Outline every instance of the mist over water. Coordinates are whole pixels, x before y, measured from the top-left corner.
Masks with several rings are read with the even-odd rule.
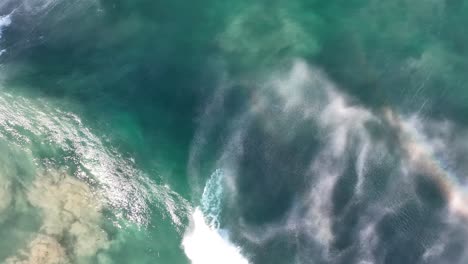
[[[248,1],[224,2],[204,0],[192,4],[185,1],[116,0],[0,0],[0,237],[0,262],[11,264],[91,263],[294,264],[404,264],[467,263],[468,220],[467,165],[468,138],[467,37],[468,2],[463,0],[327,1]]]

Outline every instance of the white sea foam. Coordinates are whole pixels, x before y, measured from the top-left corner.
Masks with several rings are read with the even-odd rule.
[[[75,153],[67,157],[62,157],[80,165],[88,171],[81,170],[77,172],[76,177],[89,182],[97,182],[100,187],[99,191],[107,206],[112,208],[118,217],[129,220],[139,225],[147,225],[149,215],[149,204],[154,204],[161,208],[161,213],[170,217],[177,228],[181,226],[182,221],[190,207],[186,201],[176,193],[166,186],[153,183],[147,175],[135,168],[132,160],[126,159],[116,151],[111,148],[106,147],[99,137],[92,133],[90,129],[83,124],[79,117],[72,113],[64,111],[52,106],[46,100],[30,100],[23,97],[2,93],[0,97],[0,138],[4,138],[29,152],[34,141],[49,145],[53,148],[59,148],[69,153]]]
[[[1,16],[0,17],[0,41],[2,38],[3,32],[4,28],[5,28],[11,25],[12,21],[11,18],[11,14],[7,14],[9,15]],[[2,49],[0,46],[0,56],[4,54],[6,51],[6,49]]]
[[[0,17],[0,38],[1,40],[3,30],[4,28],[10,26],[11,22],[12,22],[11,18],[11,14],[7,14],[9,15],[1,16]]]
[[[192,264],[215,264],[219,263],[236,264],[249,264],[248,260],[242,255],[240,248],[229,241],[229,238],[222,235],[220,229],[219,216],[221,211],[223,192],[223,181],[224,175],[223,171],[218,169],[211,176],[205,186],[201,201],[201,207],[196,208],[192,215],[190,225],[184,236],[182,244],[186,255],[191,260]]]
[[[248,260],[241,254],[241,249],[230,242],[230,241],[222,236],[219,231],[213,227],[208,225],[204,216],[200,209],[196,208],[192,216],[191,224],[183,239],[182,245],[187,256],[191,261],[192,264],[217,264],[221,263],[232,264],[249,264]]]
[[[40,99],[32,100],[19,96],[0,93],[0,138],[8,143],[9,147],[18,148],[34,161],[30,165],[39,171],[32,183],[25,182],[27,202],[40,210],[42,218],[42,225],[35,238],[27,248],[10,258],[8,263],[68,263],[69,259],[84,258],[92,258],[100,252],[109,248],[115,242],[109,240],[101,225],[104,220],[100,210],[109,209],[115,216],[115,224],[118,228],[126,224],[142,226],[150,223],[150,207],[157,206],[163,217],[169,217],[175,228],[179,231],[183,226],[183,219],[189,216],[190,204],[166,185],[157,185],[147,175],[135,168],[132,160],[124,158],[115,150],[104,145],[100,138],[91,132],[75,114],[61,110],[48,101]],[[77,165],[78,169],[75,175],[68,175],[64,172],[53,172],[58,165],[56,160],[44,160],[33,157],[38,145],[42,146],[47,152],[62,151],[66,155],[57,158]],[[8,175],[9,171],[4,169],[0,178],[0,212],[11,205],[12,199],[19,199],[22,197],[12,197],[11,187]]]

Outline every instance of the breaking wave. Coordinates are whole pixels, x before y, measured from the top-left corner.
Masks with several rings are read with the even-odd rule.
[[[201,201],[201,206],[196,208],[191,216],[191,222],[182,241],[182,245],[187,256],[191,261],[192,264],[214,264],[218,263],[241,264],[249,264],[248,260],[241,254],[241,248],[231,242],[226,232],[221,229],[219,219],[222,207],[223,185],[223,172],[217,169],[211,176],[205,187]]]

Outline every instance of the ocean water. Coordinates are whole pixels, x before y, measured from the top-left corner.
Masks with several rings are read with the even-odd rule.
[[[0,263],[13,264],[126,264],[130,263],[193,264],[462,264],[468,262],[468,74],[468,1],[462,0],[331,0],[219,1],[111,0],[0,0]]]

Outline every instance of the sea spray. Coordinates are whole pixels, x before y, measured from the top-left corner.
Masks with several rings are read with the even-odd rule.
[[[5,27],[8,27],[11,23],[12,22],[11,18],[11,14],[7,14],[9,15],[1,16],[0,17],[0,39],[2,38],[2,34]]]
[[[9,15],[1,16],[0,17],[0,42],[2,38],[2,35],[4,28],[8,27],[11,23],[11,14],[7,14]],[[6,51],[6,49],[5,49],[0,46],[0,56],[4,54]]]

